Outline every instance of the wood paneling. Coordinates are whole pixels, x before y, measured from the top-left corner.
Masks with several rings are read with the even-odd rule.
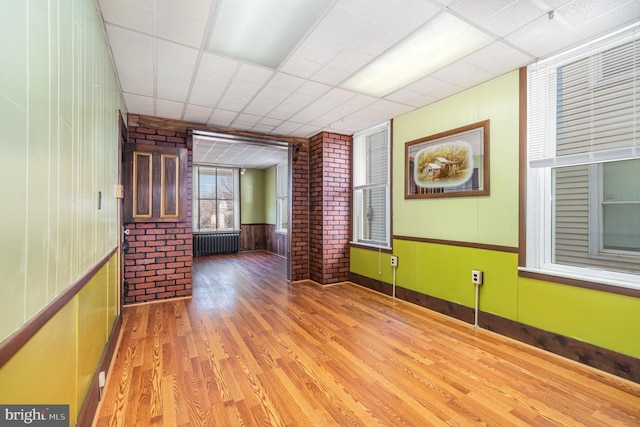
[[[194,298],[124,307],[122,339],[96,422],[96,426],[224,426],[237,425],[356,426],[491,425],[634,426],[640,424],[640,389],[639,385],[487,331],[420,307],[349,283],[327,286],[288,283],[285,278],[285,260],[266,251],[248,254],[201,257],[194,263]]]
[[[138,143],[136,144],[125,144],[124,155],[124,185],[125,189],[124,212],[124,222],[182,222],[187,218],[188,185],[186,185],[189,167],[188,162],[188,152],[187,148],[169,147]]]
[[[286,258],[287,254],[288,234],[276,233],[274,224],[241,224],[241,247],[242,251],[247,251],[266,250]]]
[[[246,251],[265,250],[267,247],[267,239],[266,230],[268,226],[267,224],[241,224],[240,243],[240,247],[242,251]]]

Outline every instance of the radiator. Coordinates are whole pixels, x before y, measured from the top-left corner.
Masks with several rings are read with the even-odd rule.
[[[227,232],[223,233],[202,233],[194,234],[193,243],[193,252],[195,256],[204,255],[235,253],[239,252],[240,248],[240,236],[239,232]]]

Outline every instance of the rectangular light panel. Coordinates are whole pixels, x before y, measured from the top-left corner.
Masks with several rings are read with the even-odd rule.
[[[366,66],[342,84],[343,88],[367,95],[378,97],[383,97],[424,77],[490,44],[495,41],[492,37],[476,28],[446,13],[442,13],[428,22],[422,27]]]
[[[331,0],[219,0],[206,46],[207,50],[274,69],[278,68],[307,32],[324,13]]]

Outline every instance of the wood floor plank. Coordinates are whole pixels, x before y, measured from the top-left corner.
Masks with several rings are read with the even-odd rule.
[[[194,260],[194,298],[125,307],[123,311],[122,337],[94,425],[99,426],[297,426],[462,426],[481,425],[504,426],[640,426],[640,385],[573,362],[423,308],[349,283],[323,287],[311,284],[292,284],[286,281],[284,259],[264,252],[237,255],[201,257]]]

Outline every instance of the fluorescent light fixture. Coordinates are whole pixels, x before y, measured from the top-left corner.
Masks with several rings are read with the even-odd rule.
[[[278,68],[315,22],[325,11],[331,0],[219,0],[206,45],[207,50],[274,69]]]
[[[381,97],[393,92],[430,74],[492,43],[494,39],[487,34],[447,13],[442,13],[430,21],[359,71],[340,86],[346,89],[372,96]]]

